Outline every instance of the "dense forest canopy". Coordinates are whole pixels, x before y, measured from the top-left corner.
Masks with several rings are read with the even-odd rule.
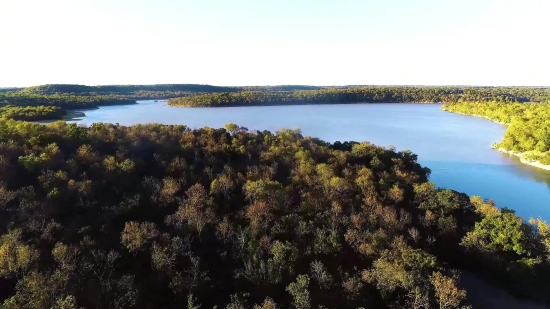
[[[492,202],[435,186],[428,181],[429,170],[418,165],[416,154],[356,142],[330,143],[302,136],[298,130],[252,132],[231,123],[224,129],[202,128],[194,131],[184,126],[138,125],[130,127],[98,123],[85,127],[59,122],[46,126],[0,118],[0,291],[2,308],[231,308],[466,308],[468,292],[458,287],[458,269],[489,277],[515,292],[534,297],[546,297],[549,291],[550,227],[542,220],[525,221],[509,209],[499,209]]]
[[[346,87],[344,88],[329,88],[317,90],[277,91],[245,91],[201,94],[170,99],[168,101],[170,105],[190,107],[244,106],[263,105],[323,104],[355,103],[441,103],[467,101],[483,102],[488,101],[511,102],[543,102],[550,101],[550,89],[544,88],[496,88],[468,87],[464,88],[446,87]]]
[[[442,109],[447,111],[471,115],[477,115],[486,117],[492,120],[508,124],[510,124],[501,142],[494,146],[510,151],[528,154],[526,158],[550,165],[550,103],[513,103],[491,102],[484,103],[464,102],[457,104],[448,104],[443,106]]]
[[[0,117],[6,119],[10,119],[26,121],[35,121],[56,119],[60,119],[64,117],[67,113],[64,109],[54,106],[27,106],[23,107],[19,106],[0,106]]]

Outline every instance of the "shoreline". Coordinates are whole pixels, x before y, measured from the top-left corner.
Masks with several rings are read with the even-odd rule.
[[[530,154],[530,152],[517,152],[509,150],[499,147],[494,147],[492,148],[502,153],[510,155],[519,159],[521,163],[535,167],[549,171],[550,171],[550,165],[548,165],[538,162],[540,161],[530,160],[529,160],[524,157]]]
[[[75,109],[70,109],[66,110],[66,114],[58,119],[49,119],[34,121],[30,121],[28,122],[33,123],[45,125],[57,122],[58,121],[75,121],[82,120],[82,118],[86,116],[85,112],[88,111],[97,110],[105,106],[116,106],[131,105],[140,104],[136,101],[133,103],[122,104],[102,105],[97,106]]]
[[[66,115],[60,120],[69,120],[69,121],[78,119],[87,115],[83,112],[82,111],[70,110],[71,111],[67,111]]]
[[[523,164],[545,170],[550,171],[550,165],[547,165],[535,160],[531,160],[524,158],[533,152],[517,152],[505,149],[501,147],[493,146],[491,148],[496,150],[500,152],[514,157],[518,159]],[[506,123],[494,120],[488,117],[475,114],[469,114],[441,109],[444,111],[457,114],[482,118],[489,120],[492,122],[498,123],[507,127],[509,127],[511,123]]]
[[[31,123],[46,125],[54,123],[58,121],[73,121],[82,120],[82,117],[85,117],[86,115],[83,111],[68,110],[64,116],[62,118],[58,119],[36,120],[38,121],[28,121]]]
[[[486,116],[483,116],[475,114],[469,114],[458,112],[441,109],[444,111],[451,113],[458,114],[462,115],[475,117],[482,118],[489,120],[492,122],[500,124],[508,127],[509,125],[510,127],[510,123],[502,122],[494,120]]]
[[[167,106],[186,108],[216,108],[239,107],[262,107],[285,106],[293,106],[316,105],[345,105],[368,104],[395,104],[428,105],[441,105],[445,103],[439,102],[356,102],[334,103],[335,102],[317,103],[306,102],[302,103],[276,103],[254,104],[232,104],[226,105],[204,106],[195,106],[176,104],[170,104],[169,99],[165,100]]]

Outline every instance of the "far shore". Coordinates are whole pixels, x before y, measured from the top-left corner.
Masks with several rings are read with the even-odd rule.
[[[87,115],[82,111],[87,110],[91,110],[96,109],[98,108],[88,108],[90,109],[74,110],[68,110],[66,114],[60,119],[38,120],[40,121],[28,121],[31,123],[42,124],[44,125],[53,123],[59,121],[73,121],[80,120]]]
[[[186,108],[217,108],[240,107],[262,107],[285,106],[293,106],[316,105],[345,105],[368,104],[408,104],[415,105],[413,104],[432,105],[441,105],[445,103],[441,102],[342,102],[325,102],[321,103],[311,102],[282,102],[260,103],[244,103],[226,104],[206,106],[194,106],[186,104],[176,104],[170,103],[170,99],[166,99],[166,105],[175,107]]]
[[[502,122],[494,120],[486,116],[484,116],[473,114],[469,114],[458,112],[445,110],[443,110],[451,113],[458,114],[468,116],[478,117],[479,118],[483,118],[491,121],[492,122],[498,123],[505,126],[510,126],[510,123]]]
[[[67,113],[60,119],[53,119],[34,121],[28,121],[31,123],[42,124],[47,125],[45,124],[50,124],[59,121],[75,121],[82,120],[82,118],[86,116],[85,112],[99,109],[106,106],[127,105],[132,105],[139,104],[138,102],[142,101],[146,101],[165,102],[168,100],[164,99],[149,99],[147,100],[137,100],[132,103],[123,104],[109,105],[105,105],[90,107],[79,109],[70,110],[66,110]]]

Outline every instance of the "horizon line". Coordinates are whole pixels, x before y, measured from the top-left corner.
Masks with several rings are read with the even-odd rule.
[[[59,85],[84,86],[89,87],[120,86],[152,86],[175,85],[194,85],[201,86],[224,87],[232,88],[249,87],[270,87],[293,86],[316,87],[474,87],[485,88],[489,87],[498,88],[550,88],[550,85],[545,86],[541,85],[490,85],[446,84],[442,85],[432,84],[408,84],[404,85],[398,84],[356,84],[334,85],[295,84],[275,84],[253,85],[219,85],[195,83],[171,83],[149,84],[85,84],[57,83],[47,83],[45,84],[41,84],[30,86],[1,86],[0,89],[21,89],[35,87]]]

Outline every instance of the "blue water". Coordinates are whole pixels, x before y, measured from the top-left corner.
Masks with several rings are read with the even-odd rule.
[[[393,145],[399,150],[410,150],[419,155],[419,162],[433,171],[429,179],[439,186],[494,200],[499,207],[508,207],[516,210],[518,214],[525,217],[541,217],[550,221],[550,172],[521,164],[518,160],[490,149],[491,144],[501,139],[506,129],[502,125],[479,118],[448,113],[440,110],[440,105],[406,104],[303,105],[295,106],[205,108],[182,108],[167,106],[164,102],[142,101],[135,105],[101,107],[97,110],[85,111],[86,117],[76,123],[89,124],[95,122],[116,123],[127,125],[143,123],[184,124],[192,128],[208,126],[213,128],[222,127],[228,123],[235,123],[253,130],[267,130],[274,131],[284,128],[300,128],[303,134],[329,141],[366,141],[386,147]]]

